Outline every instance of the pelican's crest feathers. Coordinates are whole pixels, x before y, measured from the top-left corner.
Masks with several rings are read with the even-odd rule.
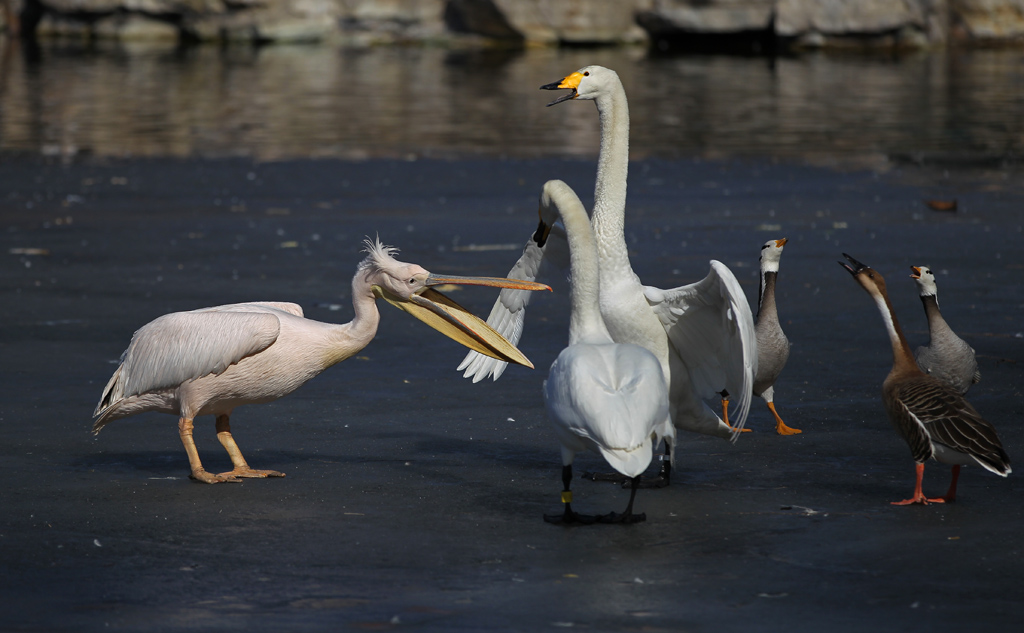
[[[394,257],[399,252],[398,248],[385,245],[381,242],[378,236],[372,240],[367,237],[364,241],[365,248],[363,250],[368,256],[358,265],[358,272],[365,272],[369,275],[373,275],[393,267],[397,262]]]

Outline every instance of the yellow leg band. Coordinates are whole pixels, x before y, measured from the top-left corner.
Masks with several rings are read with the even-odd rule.
[[[572,491],[563,491],[561,494],[561,499],[563,503],[571,503],[572,499]]]

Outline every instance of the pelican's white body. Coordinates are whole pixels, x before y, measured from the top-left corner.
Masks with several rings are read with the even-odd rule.
[[[237,406],[270,402],[287,395],[329,367],[357,353],[373,338],[380,319],[371,294],[365,310],[357,310],[357,319],[342,325],[319,322],[304,318],[302,310],[297,304],[274,302],[242,303],[164,315],[137,331],[122,361],[109,383],[99,410],[95,431],[111,421],[146,411],[154,411],[192,418],[199,416],[229,414]]]

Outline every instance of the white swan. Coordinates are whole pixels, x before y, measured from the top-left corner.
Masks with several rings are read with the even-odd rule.
[[[601,141],[592,224],[597,242],[600,264],[600,312],[615,342],[640,344],[658,356],[669,384],[671,415],[676,428],[733,439],[743,427],[750,405],[757,360],[755,332],[751,310],[740,285],[726,265],[712,260],[709,274],[699,282],[667,291],[642,284],[630,266],[624,234],[625,199],[628,164],[628,104],[621,82],[614,71],[598,66],[589,66],[541,89],[569,89],[573,91],[548,105],[572,99],[595,101],[601,120]],[[526,307],[523,302],[511,307],[501,298],[521,295],[503,290],[488,322],[512,342],[520,332],[502,330],[501,322],[515,321]],[[714,397],[723,390],[739,395],[735,404],[734,428],[725,423],[702,400]],[[471,353],[461,365],[475,381],[491,374],[496,379],[503,366]],[[526,261],[528,253],[516,264],[519,278],[528,279],[532,261]]]
[[[642,346],[614,343],[600,312],[598,260],[597,247],[585,209],[576,194],[562,181],[553,180],[545,183],[540,203],[541,227],[538,231],[540,245],[547,239],[547,232],[560,215],[567,234],[570,254],[571,284],[571,313],[568,346],[557,357],[544,384],[544,395],[548,413],[561,443],[564,514],[546,515],[545,520],[554,523],[593,522],[594,518],[575,513],[571,507],[572,464],[576,453],[588,450],[601,454],[616,471],[632,480],[629,502],[623,514],[610,513],[597,519],[603,522],[637,522],[645,520],[645,514],[633,514],[632,510],[640,475],[650,464],[653,446],[663,437],[673,439],[676,432],[668,416],[668,391],[658,358]]]

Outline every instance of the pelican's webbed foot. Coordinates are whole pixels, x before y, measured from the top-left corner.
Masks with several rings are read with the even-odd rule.
[[[236,468],[231,471],[219,474],[219,475],[230,479],[245,478],[257,478],[280,477],[285,477],[285,473],[272,470],[264,470],[252,469],[247,467],[243,468]]]
[[[193,470],[189,476],[193,480],[202,483],[212,484],[225,482],[234,483],[239,483],[241,480],[230,473],[216,474],[210,473],[201,468],[197,470]]]

